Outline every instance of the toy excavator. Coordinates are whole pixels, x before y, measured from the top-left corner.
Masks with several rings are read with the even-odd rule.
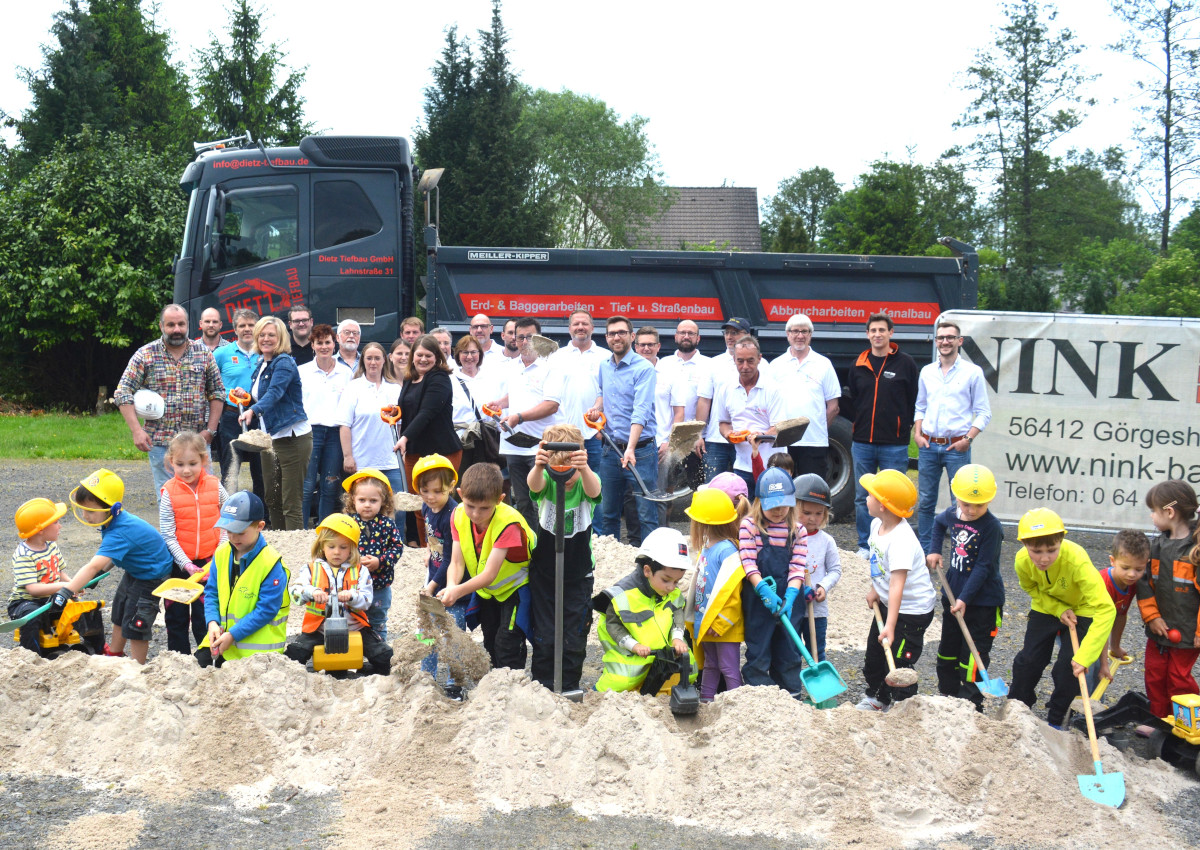
[[[1094,715],[1093,720],[1098,734],[1112,733],[1132,723],[1145,724],[1153,729],[1148,741],[1149,756],[1163,759],[1174,766],[1200,774],[1200,694],[1183,694],[1172,697],[1172,714],[1166,717],[1156,717],[1150,709],[1148,699],[1143,693],[1127,692],[1112,708]],[[1073,726],[1084,730],[1085,718],[1077,715],[1072,721]]]
[[[39,629],[36,638],[42,657],[53,658],[69,650],[78,650],[90,655],[103,655],[105,642],[103,621],[101,611],[105,604],[102,600],[76,598],[67,602],[57,620],[46,624],[50,629]],[[13,632],[14,640],[19,643],[23,627],[43,612],[39,609],[31,613]],[[109,573],[105,572],[94,578],[86,587],[92,587]]]

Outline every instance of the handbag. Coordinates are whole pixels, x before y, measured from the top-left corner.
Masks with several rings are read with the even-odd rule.
[[[468,398],[475,416],[475,421],[469,425],[462,437],[464,451],[470,453],[472,463],[479,462],[500,464],[500,435],[498,429],[490,427],[484,425],[478,408],[465,381],[460,376],[454,376],[461,386]]]

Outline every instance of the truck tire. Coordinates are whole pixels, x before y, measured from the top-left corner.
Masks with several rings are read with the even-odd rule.
[[[854,468],[852,454],[853,428],[851,421],[839,415],[832,422],[829,429],[829,481],[833,518],[833,522],[853,522],[855,490],[853,474]]]

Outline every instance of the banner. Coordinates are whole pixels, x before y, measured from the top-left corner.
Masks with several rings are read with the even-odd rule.
[[[988,467],[996,475],[998,490],[990,509],[1003,520],[1017,520],[1028,509],[1045,506],[1056,510],[1068,526],[1097,529],[1152,528],[1144,499],[1152,484],[1175,478],[1200,487],[1200,320],[1087,315],[949,311],[942,317],[958,323],[965,338],[960,354],[984,369],[993,416],[989,426],[974,442],[971,459]]]

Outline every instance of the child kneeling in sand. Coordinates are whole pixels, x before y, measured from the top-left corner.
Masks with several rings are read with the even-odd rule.
[[[368,672],[383,675],[390,674],[392,650],[371,627],[367,615],[373,596],[373,583],[371,573],[362,567],[358,549],[360,526],[354,518],[344,514],[332,514],[317,525],[317,535],[311,551],[313,561],[299,570],[291,588],[292,599],[305,606],[302,633],[287,645],[284,655],[303,664],[311,660],[315,647],[323,643],[325,622],[331,611],[330,596],[335,593],[348,622],[348,628],[361,634],[363,657],[371,663]]]

